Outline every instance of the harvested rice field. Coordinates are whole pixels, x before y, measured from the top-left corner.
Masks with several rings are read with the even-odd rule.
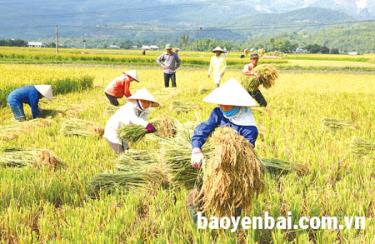
[[[215,105],[204,103],[203,99],[215,85],[207,76],[207,67],[183,67],[177,73],[177,89],[164,89],[162,71],[156,66],[132,66],[82,64],[76,65],[30,64],[0,64],[0,89],[5,92],[8,88],[66,78],[70,81],[65,86],[77,86],[59,94],[51,101],[41,99],[40,106],[45,112],[45,119],[21,123],[14,121],[10,108],[6,105],[0,107],[0,242],[5,243],[198,243],[234,243],[240,240],[247,243],[375,243],[375,75],[369,72],[327,72],[279,70],[278,78],[270,89],[260,88],[268,103],[268,108],[254,108],[253,112],[259,129],[255,152],[260,159],[277,159],[281,161],[264,161],[270,164],[288,162],[293,169],[286,172],[257,171],[257,175],[249,176],[248,185],[262,176],[262,191],[242,193],[250,198],[243,206],[252,206],[241,211],[243,216],[262,216],[266,210],[273,217],[286,216],[290,210],[293,221],[303,216],[337,216],[340,220],[347,216],[365,216],[367,227],[363,230],[346,229],[342,230],[307,229],[291,230],[266,229],[262,230],[248,230],[238,233],[223,231],[198,230],[191,219],[185,204],[191,182],[189,177],[196,177],[195,172],[181,164],[173,168],[167,162],[183,162],[190,159],[189,131],[183,135],[179,127],[190,128],[207,119]],[[132,68],[137,69],[141,83],[132,83],[131,91],[146,87],[161,104],[161,108],[153,108],[149,121],[167,117],[177,122],[167,121],[173,133],[165,130],[163,142],[158,135],[141,135],[142,139],[130,144],[130,148],[139,151],[144,150],[148,153],[137,157],[137,151],[133,151],[134,157],[146,165],[142,168],[129,170],[125,158],[118,158],[101,135],[107,121],[116,110],[110,106],[103,90],[108,83],[122,72]],[[108,179],[108,185],[123,174],[135,184],[109,191],[103,190],[92,194],[94,180]],[[230,67],[223,79],[235,78],[241,80],[241,68]],[[78,84],[87,76],[92,77],[92,84],[83,88]],[[19,150],[27,150],[28,161],[21,163]],[[48,163],[62,162],[64,167],[50,167]],[[260,170],[258,164],[244,170]],[[183,152],[178,158],[173,156],[177,149]],[[30,120],[31,113],[29,108],[25,107],[26,114]],[[208,182],[206,188],[217,186],[214,182]],[[43,152],[47,152],[50,157],[44,159]],[[210,206],[218,206],[211,198]]]

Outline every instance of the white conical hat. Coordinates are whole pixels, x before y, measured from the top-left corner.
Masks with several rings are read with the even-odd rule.
[[[212,52],[221,51],[219,52],[224,52],[224,50],[220,47],[218,46],[212,50]]]
[[[138,75],[136,70],[130,70],[123,73],[126,74],[131,77],[138,82],[139,82]]]
[[[139,90],[127,99],[130,101],[141,100],[146,100],[152,102],[152,107],[158,107],[159,105],[159,104],[151,93],[150,94],[146,88],[143,88]]]
[[[232,78],[224,83],[219,87],[212,91],[210,94],[205,97],[203,101],[216,104],[223,105],[229,105],[245,107],[258,106],[257,102],[252,98],[249,94],[236,79]]]
[[[38,92],[42,94],[42,95],[48,99],[52,99],[53,98],[52,87],[51,85],[37,85],[33,86],[38,90]]]

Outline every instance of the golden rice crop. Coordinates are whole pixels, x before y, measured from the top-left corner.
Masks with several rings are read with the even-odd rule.
[[[91,136],[95,136],[100,137],[104,134],[104,129],[101,127],[90,121],[78,119],[68,119],[63,122],[60,131],[63,135],[68,136],[85,136],[83,137]]]
[[[177,132],[177,124],[176,126],[177,121],[168,117],[164,117],[166,116],[153,120],[151,123],[155,126],[156,130],[155,134],[160,137],[166,138],[170,138],[175,136]]]
[[[263,173],[262,165],[257,158],[251,144],[243,137],[230,128],[225,127],[216,129],[210,140],[214,147],[213,154],[205,163],[203,169],[203,184],[198,197],[203,210],[206,214],[216,216],[233,216],[236,210],[250,207],[253,197],[261,192],[264,186]]]
[[[349,128],[355,128],[355,126],[353,122],[346,120],[342,120],[330,118],[324,118],[322,121],[323,125],[329,128],[336,130],[336,129]]]
[[[48,126],[53,122],[49,119],[45,119],[40,118],[32,120],[21,122],[15,122],[12,124],[8,125],[0,126],[0,140],[6,141],[10,141],[15,139],[24,134],[30,133],[30,129],[31,129],[39,127],[46,127]]]
[[[52,168],[57,168],[62,166],[63,162],[58,158],[50,151],[46,149],[17,149],[11,148],[13,149],[6,149],[2,152],[0,152],[0,166],[5,167],[23,167],[28,166],[39,167],[46,166]]]
[[[375,152],[375,143],[367,141],[361,138],[356,137],[356,138],[353,139],[352,144],[352,148],[353,152],[359,155],[366,155]]]
[[[264,85],[262,86],[267,89],[271,87],[275,84],[275,80],[279,77],[278,72],[275,66],[270,64],[261,64],[263,65],[259,65],[254,68],[254,72],[256,75],[256,77],[250,76],[242,76],[241,81],[241,83],[246,90],[250,91],[254,91],[258,89],[260,85]]]

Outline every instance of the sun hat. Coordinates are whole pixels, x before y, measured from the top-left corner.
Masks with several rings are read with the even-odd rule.
[[[135,81],[140,82],[138,76],[137,71],[135,70],[128,70],[130,71],[122,72],[125,74],[133,78]]]
[[[232,78],[224,83],[219,87],[214,90],[204,98],[204,102],[222,105],[228,105],[246,107],[259,106],[257,103],[242,86],[236,79]]]
[[[151,107],[156,107],[160,106],[159,102],[157,102],[153,95],[145,88],[143,88],[139,90],[138,91],[128,98],[128,101],[144,100],[149,101],[152,103]]]
[[[38,92],[42,94],[42,95],[48,99],[52,99],[53,98],[52,87],[51,85],[35,85],[34,87],[36,88]]]
[[[165,48],[166,50],[171,49],[172,49],[172,48],[171,44],[166,44]]]
[[[220,47],[218,46],[211,51],[213,52],[224,52],[222,53],[226,52]]]

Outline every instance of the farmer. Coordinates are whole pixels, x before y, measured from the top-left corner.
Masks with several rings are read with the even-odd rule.
[[[147,90],[148,89],[143,88],[128,98],[128,102],[119,109],[108,121],[106,125],[105,130],[103,137],[107,140],[113,150],[117,153],[121,153],[128,149],[128,142],[122,140],[118,137],[117,130],[124,125],[132,124],[139,125],[143,126],[148,133],[155,132],[155,128],[151,123],[147,122],[147,116],[151,107],[158,107],[159,103],[155,99]]]
[[[26,118],[24,113],[23,106],[24,103],[29,105],[31,108],[33,120],[34,119],[42,116],[38,106],[39,100],[44,97],[48,99],[52,99],[53,95],[52,93],[52,89],[51,85],[32,85],[30,86],[25,86],[14,90],[7,96],[7,101],[13,113],[16,120],[21,121],[25,121]]]
[[[202,147],[206,142],[208,138],[216,128],[228,126],[235,130],[250,142],[250,144],[254,146],[258,135],[258,131],[253,114],[249,107],[254,106],[258,106],[256,102],[240,84],[234,79],[230,79],[221,86],[210,93],[203,101],[219,105],[211,113],[209,119],[196,127],[192,139],[192,150],[191,163],[193,168],[200,169],[204,158],[202,151]],[[187,200],[188,208],[195,222],[196,220],[196,206],[194,206],[194,200],[199,190],[195,189],[189,193]]]
[[[176,71],[180,66],[181,62],[179,57],[175,52],[174,53],[170,44],[167,44],[165,48],[166,52],[158,57],[156,61],[163,68],[164,72],[164,84],[166,88],[169,87],[169,81],[170,79],[172,83],[172,87],[176,87]]]
[[[116,78],[110,83],[109,83],[105,89],[105,94],[111,104],[115,106],[119,106],[118,98],[127,97],[127,98],[131,96],[130,87],[130,82],[135,81],[139,82],[138,76],[136,70],[131,70],[126,72],[125,72],[120,76]]]
[[[250,63],[245,65],[243,69],[243,74],[250,77],[251,76],[257,77],[257,75],[254,71],[254,69],[258,64],[259,59],[259,55],[257,53],[253,53],[250,57]],[[260,106],[266,107],[267,106],[267,102],[264,97],[262,93],[260,92],[259,87],[257,89],[253,91],[249,91],[249,94],[258,102]]]
[[[226,66],[226,62],[224,52],[225,52],[221,47],[217,47],[212,50],[212,52],[216,54],[215,55],[211,57],[210,64],[208,71],[208,78],[213,77],[214,83],[215,83],[218,88],[220,84],[220,82],[225,72]]]

